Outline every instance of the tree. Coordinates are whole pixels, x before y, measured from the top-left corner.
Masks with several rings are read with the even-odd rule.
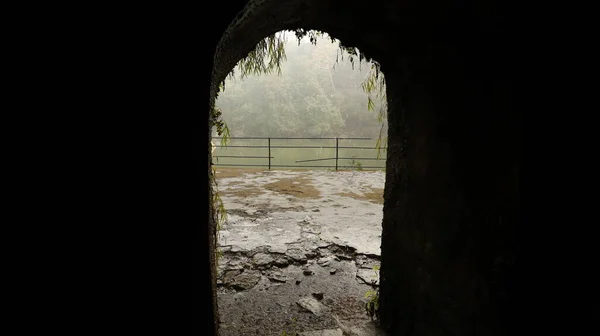
[[[378,64],[372,60],[368,60],[354,48],[348,48],[321,32],[296,30],[296,41],[287,39],[284,33],[273,34],[264,40],[245,58],[241,60],[227,79],[227,95],[221,93],[216,103],[228,118],[229,124],[238,136],[259,132],[264,136],[289,135],[299,130],[306,136],[343,136],[344,130],[354,135],[373,134],[373,130],[378,128],[380,140],[385,129],[386,104],[385,95],[385,81]],[[377,119],[364,118],[363,108],[373,111],[378,110]],[[323,42],[318,49],[310,45],[327,38],[332,43]],[[346,71],[349,67],[358,68],[358,71]],[[241,90],[242,81],[249,90]],[[298,43],[297,48],[290,48],[292,43]],[[356,85],[358,79],[362,80],[362,85]],[[225,82],[220,87],[225,90]],[[280,73],[286,74],[283,80]],[[238,113],[228,114],[230,110]],[[358,94],[362,90],[362,97]]]

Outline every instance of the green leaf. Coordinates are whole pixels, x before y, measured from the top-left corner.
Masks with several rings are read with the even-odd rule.
[[[374,110],[374,106],[375,106],[373,101],[369,96],[368,98],[368,104],[367,108],[369,111],[373,111]]]

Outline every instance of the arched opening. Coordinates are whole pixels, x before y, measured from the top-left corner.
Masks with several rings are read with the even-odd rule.
[[[388,150],[385,186],[381,264],[380,311],[382,327],[393,335],[508,335],[510,283],[515,257],[515,229],[518,225],[518,189],[520,164],[520,118],[510,106],[510,70],[502,60],[507,53],[501,16],[493,5],[468,7],[432,2],[411,3],[407,2],[381,1],[368,4],[356,1],[310,1],[250,1],[225,32],[216,50],[211,91],[212,107],[220,83],[240,60],[264,37],[282,30],[305,28],[325,31],[379,61],[386,76],[388,104]],[[380,15],[369,24],[363,24],[366,10]],[[214,221],[208,227],[214,237],[216,225]],[[207,138],[207,154],[210,155],[210,133]]]
[[[369,93],[372,86],[384,91],[383,80],[377,83],[377,64],[345,53],[338,41],[318,32],[309,32],[309,36],[298,38],[290,31],[277,33],[273,48],[284,47],[286,59],[280,66],[281,73],[273,73],[242,76],[244,70],[257,64],[238,63],[233,76],[228,78],[215,103],[221,118],[217,123],[227,122],[227,137],[219,137],[213,132],[213,162],[218,191],[219,222],[217,232],[217,293],[221,336],[248,334],[279,335],[283,333],[294,335],[298,332],[343,332],[364,333],[363,329],[374,329],[378,314],[377,296],[381,250],[383,191],[385,180],[385,102],[377,99],[385,97]]]

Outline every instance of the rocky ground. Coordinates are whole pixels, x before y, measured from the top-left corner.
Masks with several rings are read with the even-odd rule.
[[[381,171],[328,171],[324,170],[274,171],[222,168],[217,170],[218,189],[228,214],[227,220],[219,230],[218,287],[218,300],[221,336],[263,335],[267,336],[296,335],[312,336],[381,335],[377,329],[376,311],[368,310],[369,296],[377,291],[379,280],[379,265],[383,192],[385,173]]]

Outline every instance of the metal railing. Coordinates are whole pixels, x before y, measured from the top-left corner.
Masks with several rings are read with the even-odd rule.
[[[268,167],[269,171],[272,167],[319,168],[335,168],[336,171],[340,168],[356,168],[356,166],[344,166],[339,164],[339,160],[360,160],[375,161],[386,160],[385,156],[381,157],[342,157],[338,154],[340,149],[377,150],[377,147],[351,146],[340,146],[340,140],[372,140],[372,138],[342,138],[338,137],[332,138],[289,137],[228,137],[228,139],[263,140],[267,140],[267,145],[213,145],[217,148],[265,148],[269,150],[266,156],[246,155],[213,155],[214,158],[264,159],[269,161],[265,164],[255,164],[215,163],[214,166],[234,166],[257,167]],[[295,160],[295,163],[311,162],[335,160],[335,165],[290,165],[272,164],[272,159],[276,158],[271,153],[271,149],[286,149],[284,148],[293,149],[307,148],[320,149],[335,149],[335,157],[318,158],[303,160]],[[272,140],[304,140],[335,140],[335,146],[290,146],[272,145]],[[366,166],[360,165],[361,168],[374,169],[381,169],[381,166]],[[380,147],[379,150],[387,150],[387,147]],[[213,139],[222,139],[222,137],[213,137]]]

